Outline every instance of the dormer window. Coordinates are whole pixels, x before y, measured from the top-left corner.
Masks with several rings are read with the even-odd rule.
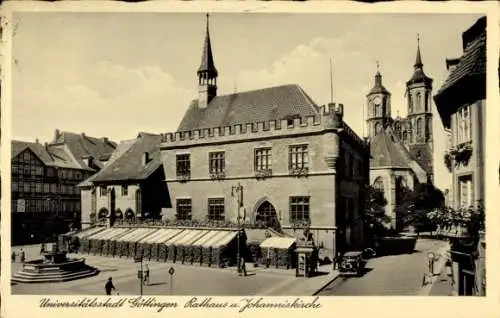
[[[100,196],[106,196],[107,194],[107,190],[106,186],[101,186],[100,189]]]
[[[288,127],[292,127],[294,124],[294,120],[292,119],[287,119],[287,125]]]
[[[142,158],[142,165],[145,166],[151,161],[150,154],[148,152],[144,152]]]

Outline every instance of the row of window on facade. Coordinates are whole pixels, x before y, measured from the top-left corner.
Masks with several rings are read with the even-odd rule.
[[[308,171],[309,167],[309,152],[308,145],[295,145],[289,146],[288,159],[288,167],[289,171],[305,170]],[[254,149],[254,155],[253,166],[255,172],[272,172],[272,150],[269,146],[262,148]],[[222,151],[208,153],[208,170],[209,174],[225,174],[226,170],[225,163],[225,152]],[[190,176],[191,170],[190,154],[177,154],[176,159],[176,173],[177,177]],[[349,153],[345,155],[346,161],[345,171],[347,176],[361,175],[362,164],[360,160],[357,160]]]
[[[80,201],[76,200],[67,200],[49,199],[22,199],[12,200],[12,212],[39,213],[69,212],[79,212],[81,208]]]
[[[128,185],[123,185],[121,186],[121,190],[120,192],[121,196],[129,196]],[[101,186],[99,187],[100,191],[100,196],[104,197],[105,195],[106,197],[109,191],[107,187],[105,186]],[[139,189],[136,191],[140,191]]]
[[[33,164],[24,164],[12,163],[12,175],[21,178],[28,176],[31,178],[40,178],[44,176],[51,177],[58,177],[62,179],[80,181],[84,179],[85,175],[80,171],[73,170],[69,169],[57,169],[57,174],[55,168],[48,167],[44,172],[44,167],[39,165]]]
[[[290,222],[299,221],[306,221],[310,219],[310,196],[289,196],[289,214]],[[222,221],[226,220],[226,215],[225,198],[208,198],[207,206],[208,206],[207,216],[209,220],[216,221]],[[192,220],[192,198],[180,198],[176,200],[176,218],[179,220]],[[267,209],[259,216],[261,221],[267,222],[272,218],[278,218],[273,208],[273,213],[265,213],[272,210]]]
[[[39,193],[54,193],[69,195],[76,195],[80,193],[79,189],[73,185],[57,184],[53,183],[29,182],[20,182],[12,181],[12,192]]]

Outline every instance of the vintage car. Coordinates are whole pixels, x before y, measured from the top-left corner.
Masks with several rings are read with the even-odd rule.
[[[365,268],[366,262],[363,258],[363,251],[351,251],[344,254],[339,261],[339,271],[340,275],[346,276],[350,275],[361,276],[363,273]]]

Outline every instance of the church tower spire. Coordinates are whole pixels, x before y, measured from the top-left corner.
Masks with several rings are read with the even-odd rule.
[[[421,51],[421,43],[420,35],[417,33],[417,44],[416,59],[414,64],[414,68],[412,76],[406,83],[407,107],[408,111],[406,132],[407,138],[403,138],[405,144],[414,158],[421,164],[430,176],[432,176],[433,128],[432,121],[433,116],[432,111],[432,87],[433,79],[429,77],[424,73],[423,66],[423,61]]]
[[[391,112],[390,93],[383,85],[382,80],[382,76],[379,69],[379,64],[377,60],[377,71],[375,75],[374,85],[367,95],[367,114],[368,136],[372,138],[377,134],[383,131],[390,124]]]
[[[201,60],[200,66],[197,72],[198,78],[199,92],[198,107],[202,108],[206,108],[210,102],[217,94],[217,81],[218,73],[215,65],[212,51],[211,44],[209,29],[209,15],[207,12],[206,16],[207,20],[206,25],[206,31]]]

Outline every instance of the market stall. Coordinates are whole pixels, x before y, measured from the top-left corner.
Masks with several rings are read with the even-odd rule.
[[[237,244],[237,239],[238,231],[228,231],[221,239],[212,244],[212,264],[216,267],[231,266],[231,261],[236,259]]]
[[[230,232],[221,230],[215,235],[210,239],[205,242],[202,246],[202,259],[203,265],[210,266],[208,267],[213,266],[215,259],[213,259],[213,246],[224,237],[228,235],[228,233]]]
[[[263,242],[260,246],[262,251],[263,256],[262,263],[267,266],[271,267],[282,268],[290,269],[295,267],[296,254],[294,252],[296,244],[296,239],[288,237],[270,237]]]
[[[193,264],[194,250],[192,244],[199,240],[209,233],[209,230],[193,230],[192,234],[187,236],[181,241],[177,243],[177,248],[180,252],[178,253],[183,255],[180,259],[181,263]]]
[[[221,235],[221,231],[213,230],[208,232],[208,233],[198,240],[194,242],[191,246],[193,257],[193,264],[198,265],[203,265],[203,245],[214,238],[215,237],[219,235]]]
[[[157,239],[154,245],[157,245],[158,253],[158,260],[161,261],[166,262],[168,258],[169,250],[168,242],[177,236],[184,232],[184,230],[180,229],[169,229],[166,231],[164,235]],[[155,249],[154,247],[153,250]]]
[[[191,234],[191,230],[182,230],[182,232],[168,240],[163,243],[167,246],[167,260],[175,263],[176,262],[178,258],[176,246],[176,243],[181,240],[186,236]]]

